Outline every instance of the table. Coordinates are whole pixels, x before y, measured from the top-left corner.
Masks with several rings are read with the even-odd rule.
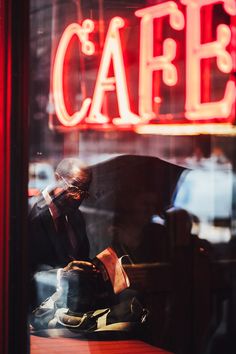
[[[31,345],[31,349],[30,354],[66,354],[64,353],[73,354],[171,354],[171,353],[148,344],[139,340],[116,340],[112,341],[84,340],[72,338],[49,338],[39,337],[31,335],[30,341]]]

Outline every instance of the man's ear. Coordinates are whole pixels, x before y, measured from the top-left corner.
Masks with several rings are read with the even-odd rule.
[[[60,176],[56,171],[55,174],[56,181],[58,181],[62,178]]]

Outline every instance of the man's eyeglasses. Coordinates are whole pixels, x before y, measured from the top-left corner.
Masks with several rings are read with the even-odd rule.
[[[86,198],[90,195],[89,194],[88,190],[84,190],[80,188],[79,187],[72,184],[68,183],[64,177],[60,176],[63,181],[65,185],[63,189],[64,189],[66,193],[74,199],[80,199],[81,197]]]

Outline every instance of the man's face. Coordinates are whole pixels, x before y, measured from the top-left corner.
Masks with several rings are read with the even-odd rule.
[[[84,198],[84,196],[81,192],[77,186],[73,185],[66,184],[62,187],[59,187],[55,189],[54,194],[54,202],[57,207],[63,212],[67,212],[73,210],[78,209],[80,205]]]
[[[67,211],[78,209],[84,198],[88,198],[88,190],[91,178],[86,171],[78,170],[73,171],[73,175],[69,178],[63,177],[62,175],[56,174],[58,182],[58,186],[54,190],[54,202],[57,207],[63,212],[69,212]]]

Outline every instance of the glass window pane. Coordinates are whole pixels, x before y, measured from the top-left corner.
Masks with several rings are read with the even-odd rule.
[[[218,323],[212,324],[218,316],[229,330],[222,334],[229,348],[236,325],[232,315],[235,311],[235,276],[228,280],[228,272],[235,272],[235,138],[234,75],[233,60],[235,53],[234,42],[229,39],[235,28],[232,9],[218,2],[213,4],[202,3],[192,10],[193,1],[130,1],[30,0],[30,84],[29,219],[31,275],[31,294],[30,311],[37,309],[30,317],[33,334],[40,335],[85,338],[89,334],[96,339],[127,339],[131,349],[135,346],[134,337],[138,340],[137,347],[147,353],[147,343],[167,351],[186,354],[193,353],[213,353],[218,339]],[[105,343],[92,343],[104,352]],[[56,346],[66,348],[66,342],[54,342]],[[33,343],[40,343],[40,339],[33,338]],[[217,34],[222,40],[219,48]],[[217,271],[221,278],[217,284]]]

